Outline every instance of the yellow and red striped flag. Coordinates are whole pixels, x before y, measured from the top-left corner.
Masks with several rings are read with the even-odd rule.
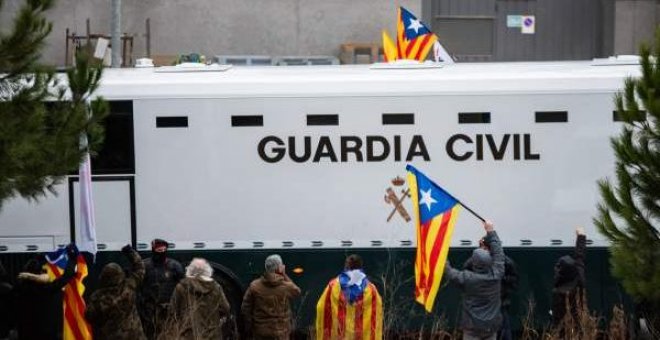
[[[431,313],[440,284],[454,227],[460,208],[459,202],[444,190],[411,165],[406,168],[408,172],[407,178],[412,200],[416,226],[417,244],[415,267],[415,300],[424,306],[427,312]]]
[[[398,10],[397,31],[397,39],[398,57],[401,59],[409,59],[421,61],[425,60],[429,52],[437,40],[437,36],[432,32],[419,20],[410,12],[401,6]]]
[[[346,279],[342,276],[332,279],[326,287],[317,304],[316,327],[316,340],[381,340],[383,336],[383,313],[382,300],[375,286],[365,278],[360,283],[357,289],[355,285],[351,288],[346,286]]]
[[[389,36],[385,30],[383,30],[382,33],[383,44],[384,58],[386,62],[392,62],[398,59],[398,55],[397,48],[390,36]]]
[[[66,249],[61,249],[46,255],[47,265],[46,263],[47,272],[51,281],[63,275],[63,273],[68,261],[73,260],[77,261],[77,267],[76,274],[69,283],[65,286],[63,302],[64,311],[63,316],[64,325],[63,330],[63,340],[92,340],[91,328],[84,316],[86,307],[85,302],[82,297],[85,289],[83,284],[83,280],[88,274],[88,269],[83,255],[79,254],[76,259],[69,259],[66,253]]]

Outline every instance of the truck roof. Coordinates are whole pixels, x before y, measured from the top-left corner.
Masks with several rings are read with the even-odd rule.
[[[390,68],[381,68],[370,65],[290,66],[266,66],[218,68],[215,72],[211,66],[193,69],[181,68],[106,69],[102,81],[102,85],[97,94],[110,99],[183,98],[300,97],[373,96],[479,95],[528,93],[533,94],[612,92],[622,88],[624,78],[639,75],[639,65],[632,63],[612,63],[593,61],[559,61],[554,62],[457,63],[423,68],[406,67]]]

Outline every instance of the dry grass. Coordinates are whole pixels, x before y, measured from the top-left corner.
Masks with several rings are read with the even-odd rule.
[[[189,297],[188,300],[190,303],[187,307],[188,312],[184,313],[179,317],[170,310],[165,320],[160,320],[158,330],[157,340],[174,340],[193,337],[192,339],[205,340],[209,337],[205,335],[208,330],[202,328],[204,323],[196,322],[200,320],[195,320],[195,316],[200,306],[196,300],[193,292],[188,292]],[[234,320],[227,317],[223,317],[218,325],[222,330],[223,339],[238,339],[236,326],[236,322],[229,322]],[[187,336],[182,336],[184,334]]]
[[[587,302],[583,299],[577,306],[577,319],[571,313],[567,313],[562,323],[555,328],[547,326],[538,326],[534,320],[535,304],[533,300],[529,298],[526,316],[521,320],[522,326],[522,331],[519,337],[513,337],[522,340],[627,340],[629,331],[624,310],[619,306],[615,306],[608,326],[603,328],[599,327],[603,319],[585,308]],[[441,317],[430,329],[420,329],[419,331],[400,334],[389,333],[395,336],[386,337],[386,339],[399,340],[458,340],[463,338],[459,330],[451,332],[446,326],[445,318]]]
[[[521,339],[526,340],[539,339],[539,332],[536,330],[534,322],[534,316],[535,304],[534,300],[530,298],[528,301],[527,311],[525,317],[521,320],[522,326],[522,332]]]
[[[626,323],[626,318],[623,309],[618,306],[613,307],[612,317],[608,329],[608,339],[613,340],[626,340],[628,336],[628,331]]]

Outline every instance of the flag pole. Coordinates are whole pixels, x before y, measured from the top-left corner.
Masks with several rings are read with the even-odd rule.
[[[487,221],[468,206],[445,190],[430,179],[427,179],[435,185],[447,195],[453,199],[480,220],[485,223]],[[407,171],[414,170],[414,172],[418,173],[419,171],[413,166],[408,164],[406,168]]]
[[[442,190],[445,194],[449,196],[456,201],[468,211],[474,215],[474,216],[480,220],[485,223],[487,221],[486,220],[473,210],[465,204],[460,200],[455,197],[445,190],[440,186],[436,184],[436,186]]]
[[[460,201],[457,200],[458,203],[460,204],[467,210],[480,220],[485,223],[486,221],[486,220],[470,208],[466,205]]]

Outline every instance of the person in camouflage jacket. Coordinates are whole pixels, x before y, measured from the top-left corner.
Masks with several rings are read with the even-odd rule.
[[[186,268],[186,277],[177,284],[170,303],[172,324],[176,328],[169,334],[180,340],[188,339],[193,340],[197,339],[214,340],[223,339],[222,332],[222,325],[225,317],[229,315],[230,307],[222,288],[213,278],[213,269],[205,259],[195,258]]]
[[[145,268],[139,255],[129,244],[122,249],[122,253],[132,262],[132,269],[127,277],[119,265],[115,263],[109,263],[103,268],[99,277],[99,285],[96,291],[92,294],[88,303],[85,315],[92,328],[94,340],[113,339],[146,340],[136,306],[136,290],[144,278]]]

